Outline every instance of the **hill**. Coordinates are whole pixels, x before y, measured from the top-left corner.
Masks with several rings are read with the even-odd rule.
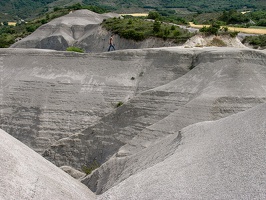
[[[77,10],[59,18],[53,20],[48,23],[43,25],[40,27],[30,35],[10,46],[13,48],[28,48],[51,49],[65,51],[70,46],[74,46],[79,47],[85,50],[85,52],[103,52],[108,50],[108,41],[110,36],[113,31],[112,30],[108,31],[102,25],[102,21],[110,18],[117,17],[112,20],[110,26],[118,24],[117,26],[125,26],[125,30],[119,31],[124,34],[115,34],[114,38],[117,49],[130,49],[154,47],[171,46],[179,45],[175,41],[179,38],[184,43],[191,35],[188,31],[175,27],[173,32],[178,34],[176,38],[177,39],[167,40],[161,36],[156,38],[154,37],[148,37],[144,40],[138,41],[131,39],[142,34],[135,31],[133,27],[129,28],[130,19],[123,23],[118,18],[120,15],[113,13],[98,14],[88,10]],[[152,31],[153,22],[141,20],[135,21],[134,19],[134,23],[139,24],[144,24],[139,28],[143,30],[150,26],[150,30]],[[169,24],[167,28],[162,28],[162,33],[166,30],[170,31]]]
[[[253,10],[254,9],[265,9],[266,7],[264,0],[237,0],[233,1],[227,0],[220,0],[215,2],[210,0],[200,0],[196,1],[190,0],[183,1],[179,0],[167,0],[169,1],[161,0],[149,0],[144,2],[139,0],[130,1],[120,0],[102,1],[104,0],[77,0],[73,1],[63,0],[12,0],[14,1],[6,0],[2,0],[0,3],[0,12],[10,14],[19,18],[25,19],[34,17],[41,13],[44,13],[53,8],[58,7],[70,6],[71,4],[80,3],[86,5],[95,5],[103,7],[108,9],[112,11],[123,12],[130,12],[147,10],[152,9],[167,9],[174,10],[180,8],[184,8],[192,12],[213,12],[235,9]]]

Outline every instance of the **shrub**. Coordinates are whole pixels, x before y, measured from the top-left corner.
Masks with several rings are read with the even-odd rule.
[[[26,27],[27,32],[31,32],[30,33],[35,31],[39,26],[35,24],[27,24]]]
[[[177,28],[173,25],[171,27],[172,32],[173,31]]]
[[[4,33],[0,35],[0,48],[6,48],[8,47],[15,42],[15,39],[13,35],[6,33]]]
[[[213,38],[213,40],[207,45],[212,46],[224,47],[227,46],[226,43],[225,43],[221,40],[217,38]]]
[[[181,35],[180,31],[179,30],[175,30],[173,33],[174,36],[176,37]]]
[[[58,7],[54,7],[53,11],[54,9],[54,12],[61,10],[62,9]]]
[[[198,31],[202,32],[212,35],[217,35],[220,28],[220,24],[219,24],[215,22],[208,27],[205,26]]]
[[[123,105],[123,102],[121,101],[119,101],[116,105],[117,108]]]
[[[257,22],[257,26],[266,26],[266,19],[261,19]]]
[[[161,23],[157,20],[156,19],[153,25],[153,32],[158,33],[159,32],[161,27]]]
[[[140,41],[144,39],[144,33],[142,32],[136,32],[135,30],[131,29],[127,30],[126,30],[121,33],[121,36],[127,39],[132,39],[136,41]]]
[[[255,48],[261,47],[264,48],[266,47],[266,35],[261,35],[257,36],[247,36],[244,40],[243,42],[246,43],[248,43],[255,46]]]
[[[229,35],[233,38],[237,36],[239,32],[237,31],[232,31],[234,32],[229,32]]]
[[[224,26],[226,27],[224,27],[221,29],[225,32],[228,32],[229,28],[228,30],[228,27]]]
[[[66,51],[70,51],[75,52],[84,53],[84,50],[78,47],[70,46],[72,47],[68,47],[66,50]]]
[[[149,19],[154,19],[155,20],[160,18],[160,14],[158,12],[154,11],[150,11],[147,17]]]
[[[85,174],[86,172],[86,175],[90,174],[92,171],[96,169],[100,166],[98,162],[96,160],[94,161],[90,164],[89,165],[89,166],[84,165],[84,166],[81,167],[82,170]]]

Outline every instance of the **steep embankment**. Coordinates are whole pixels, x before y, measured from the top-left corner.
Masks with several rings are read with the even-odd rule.
[[[28,147],[0,129],[0,182],[1,180],[0,189],[0,200],[16,200],[18,199],[23,200],[38,200],[42,199],[71,200],[95,200],[96,196],[85,186],[46,160]]]
[[[56,19],[55,19],[48,23],[43,25],[34,32],[29,36],[19,41],[11,46],[13,48],[32,48],[47,49],[60,50],[65,51],[67,47],[71,46],[75,46],[79,47],[83,49],[87,52],[107,52],[109,44],[109,39],[111,34],[107,30],[102,28],[100,24],[105,19],[113,17],[120,17],[120,15],[113,13],[102,14],[98,14],[88,10],[79,10],[74,12]],[[176,45],[171,42],[165,41],[162,39],[156,39],[152,38],[139,42],[134,41],[121,38],[117,35],[114,36],[114,41],[117,49],[136,49],[143,48],[156,47],[171,46]]]

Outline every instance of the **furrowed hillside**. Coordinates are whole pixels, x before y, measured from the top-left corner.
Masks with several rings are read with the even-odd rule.
[[[115,200],[152,199],[162,200],[183,199],[248,199],[265,199],[265,161],[266,75],[266,51],[235,48],[187,48],[169,47],[163,48],[127,50],[104,53],[81,54],[69,52],[29,49],[0,49],[1,86],[0,91],[0,116],[1,128],[9,134],[0,130],[0,178],[1,182],[0,199],[6,200],[15,199],[27,200],[52,199],[64,199]],[[69,166],[88,173],[82,180],[96,196],[36,154],[10,137],[12,135],[58,166]],[[89,175],[90,169],[96,169]]]

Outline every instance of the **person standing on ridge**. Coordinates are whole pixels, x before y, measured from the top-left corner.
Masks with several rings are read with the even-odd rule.
[[[109,40],[109,46],[108,51],[112,50],[110,49],[113,48],[113,50],[115,50],[113,36],[113,34],[112,34]]]

